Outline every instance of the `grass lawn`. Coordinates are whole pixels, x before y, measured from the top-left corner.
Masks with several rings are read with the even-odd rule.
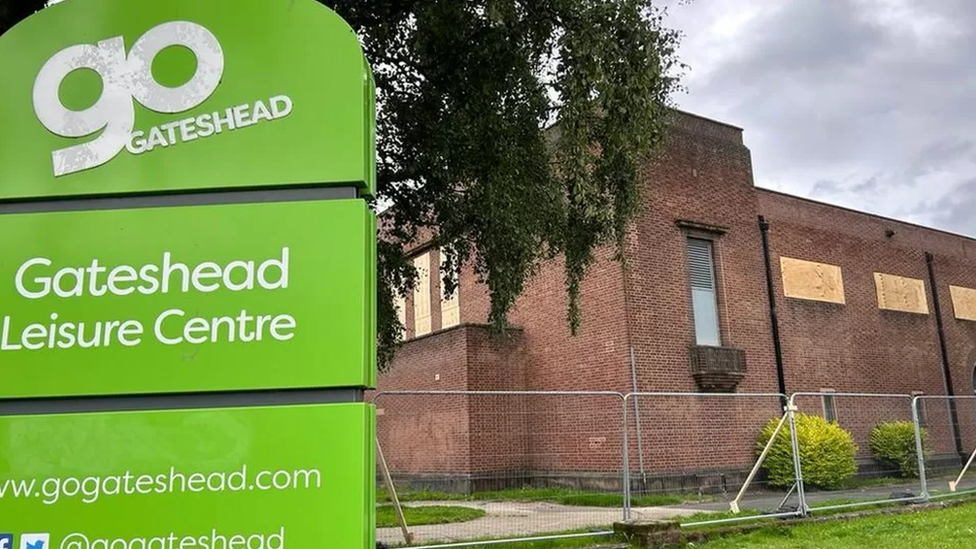
[[[779,549],[787,547],[794,549],[858,549],[872,547],[891,549],[952,549],[972,546],[974,533],[973,519],[976,503],[969,503],[945,509],[930,510],[898,515],[881,515],[850,520],[793,526],[771,526],[762,530],[743,535],[738,535],[695,546],[707,549]]]
[[[444,506],[426,506],[422,507],[404,507],[403,510],[406,522],[410,526],[415,526],[464,522],[482,517],[486,514],[483,510],[464,507]],[[376,526],[382,528],[399,526],[395,508],[391,505],[378,505],[376,509]]]
[[[517,488],[504,490],[469,494],[453,494],[430,491],[409,491],[397,492],[401,502],[420,501],[515,501],[548,502],[572,506],[619,507],[623,505],[623,494],[588,492],[563,488]],[[709,501],[687,496],[654,494],[650,495],[632,496],[632,507],[649,507],[679,504],[690,501]],[[385,490],[377,489],[377,502],[391,502],[389,496]]]
[[[675,517],[672,519],[682,524],[735,518],[752,517],[757,517],[761,514],[758,510],[746,509],[735,515],[729,511],[715,512],[703,512],[688,516]],[[899,505],[895,503],[879,503],[881,504],[861,505],[854,507],[844,507],[837,509],[830,509],[822,511],[814,511],[812,515],[818,517],[885,508],[889,508]],[[850,499],[833,499],[817,502],[816,507],[839,506],[853,504],[859,501]],[[726,527],[734,524],[725,523],[724,524],[697,526],[692,528],[699,529],[705,529]],[[779,519],[772,517],[755,520],[779,521]],[[751,521],[743,521],[743,524],[749,524]]]
[[[858,549],[873,547],[888,549],[953,549],[973,546],[971,541],[976,532],[972,518],[976,512],[976,501],[946,509],[933,509],[897,515],[881,515],[831,522],[804,524],[793,526],[772,524],[760,530],[746,534],[739,534],[701,544],[689,544],[685,548],[722,549]],[[562,549],[588,548],[614,542],[613,538],[604,536],[520,542],[501,545],[471,546],[469,549]],[[562,533],[583,533],[579,529]]]

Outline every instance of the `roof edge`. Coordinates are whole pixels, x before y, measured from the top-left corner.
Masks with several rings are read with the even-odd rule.
[[[972,242],[976,242],[976,237],[964,234],[907,221],[897,219],[849,207],[813,199],[767,188],[755,186],[753,190],[779,197],[792,199],[810,204],[832,208],[843,211],[860,215],[879,220],[919,229],[930,231],[955,238],[960,238]]]

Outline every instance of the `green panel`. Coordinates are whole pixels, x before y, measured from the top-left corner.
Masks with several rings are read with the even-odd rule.
[[[356,185],[371,195],[374,183],[374,92],[371,74],[354,32],[337,15],[314,0],[168,0],[160,2],[109,0],[70,0],[38,12],[0,37],[0,195],[0,199],[93,195],[300,184]],[[137,154],[112,144],[102,164],[55,177],[53,151],[89,143],[114,128],[137,151],[141,142],[127,138],[140,130],[148,140],[152,128],[190,119],[185,135],[182,126],[158,131],[167,144],[155,140],[153,150]],[[181,43],[159,50],[150,63],[137,63],[136,43],[174,21],[203,27],[218,42],[223,71],[213,70]],[[37,88],[60,101],[35,101],[35,83],[46,64],[60,52],[77,45],[99,45],[121,36],[122,46],[104,45],[105,58],[92,63],[103,78],[88,68],[74,71]],[[213,73],[218,75],[210,94],[168,109],[140,101],[140,87],[150,73],[153,82],[171,87]],[[70,129],[52,130],[36,112],[38,104],[81,110],[94,106],[99,96],[107,102],[95,111],[90,134],[65,138]],[[257,123],[193,139],[208,133],[200,117],[246,105],[244,120]],[[257,115],[271,109],[272,97],[286,96],[292,102],[290,111],[280,99],[277,119]],[[71,128],[62,110],[57,110],[59,128]],[[116,93],[104,93],[104,82],[116,82]],[[186,36],[174,31],[169,36],[178,42]]]
[[[0,418],[0,533],[13,532],[17,548],[24,534],[48,534],[51,540],[43,548],[88,549],[101,547],[206,549],[237,547],[276,549],[322,548],[369,549],[374,548],[374,412],[371,404],[358,403],[307,406],[8,417]],[[250,544],[233,542],[235,535],[253,539]]]
[[[375,380],[375,220],[362,199],[324,201],[0,215],[0,398],[319,387],[367,387]],[[98,273],[91,276],[95,259]]]
[[[367,289],[367,296],[368,304],[367,315],[369,319],[366,342],[367,366],[367,386],[375,387],[378,368],[377,359],[377,321],[378,317],[377,304],[378,279],[377,230],[377,221],[375,216],[370,212],[369,221],[369,227],[367,233],[367,255],[370,262],[366,272],[368,282]]]

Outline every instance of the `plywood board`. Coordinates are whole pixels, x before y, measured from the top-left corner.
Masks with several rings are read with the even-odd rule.
[[[401,327],[400,332],[401,338],[405,339],[406,336],[405,329],[407,322],[406,309],[407,303],[404,297],[397,295],[395,300],[395,304],[397,311],[397,316]]]
[[[785,297],[792,298],[844,304],[845,298],[841,267],[835,265],[819,263],[786,257],[781,257],[780,261]]]
[[[441,329],[445,329],[460,324],[460,308],[459,297],[460,289],[456,288],[453,294],[449,297],[445,299],[442,291],[441,310]],[[442,278],[446,267],[446,255],[442,250],[440,254],[440,268],[439,273]]]
[[[976,321],[976,289],[954,286],[949,285],[955,318],[962,320]]]
[[[431,332],[430,273],[430,256],[429,252],[419,256],[414,259],[414,266],[418,273],[417,285],[414,291],[414,336],[417,338]]]
[[[922,280],[881,273],[874,273],[879,308],[889,310],[922,314],[928,314],[929,312],[924,282]]]

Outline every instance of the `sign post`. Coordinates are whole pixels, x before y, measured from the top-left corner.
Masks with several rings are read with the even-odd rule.
[[[353,31],[336,14],[312,0],[172,0],[148,3],[119,0],[72,0],[41,11],[0,36],[0,274],[0,541],[13,549],[270,549],[335,547],[364,549],[375,545],[375,412],[363,393],[375,385],[375,218],[363,199],[374,192],[374,91],[371,73]]]

